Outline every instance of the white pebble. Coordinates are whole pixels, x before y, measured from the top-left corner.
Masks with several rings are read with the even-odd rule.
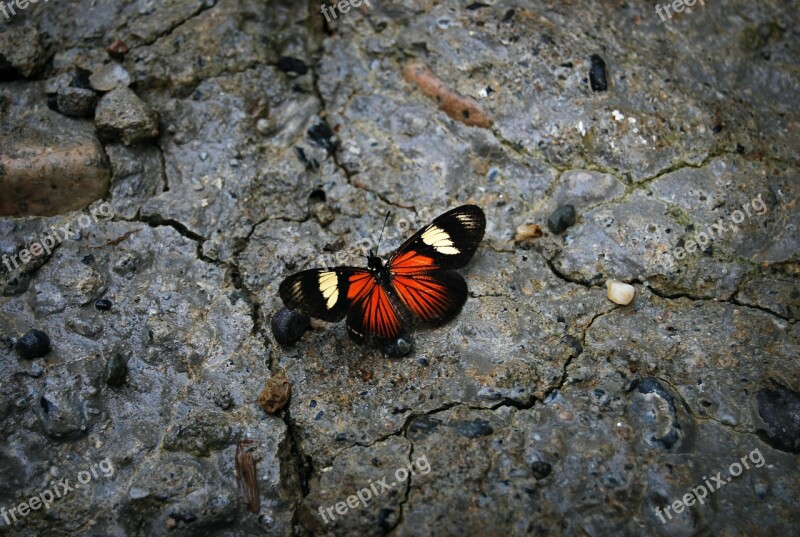
[[[633,300],[635,289],[632,285],[615,280],[607,280],[607,295],[610,300],[616,304],[627,305]]]
[[[131,499],[136,500],[145,498],[149,496],[149,491],[141,488],[136,487],[132,487],[129,491],[129,495]]]

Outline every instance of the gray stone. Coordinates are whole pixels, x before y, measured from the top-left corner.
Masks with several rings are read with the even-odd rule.
[[[97,95],[91,90],[73,87],[66,87],[58,90],[57,95],[57,104],[59,112],[69,116],[80,117],[88,117],[92,115],[98,100]]]
[[[122,65],[115,63],[108,63],[93,73],[89,79],[91,86],[94,90],[105,92],[113,90],[119,87],[126,87],[131,83],[131,78],[129,74]]]
[[[12,83],[0,87],[0,94],[8,98],[8,114],[0,114],[0,171],[0,190],[8,195],[0,196],[0,214],[19,217],[30,215],[50,216],[84,208],[105,195],[108,190],[110,171],[107,159],[90,123],[67,117],[47,109],[42,82],[28,83]]]
[[[158,127],[155,111],[151,110],[134,92],[126,87],[122,87],[114,90],[102,97],[98,103],[95,115],[95,121],[99,135],[103,140],[110,141],[122,140],[127,146],[154,138],[158,135]]]
[[[24,77],[29,77],[42,67],[47,59],[46,53],[42,44],[42,37],[36,24],[21,24],[9,25],[5,16],[3,22],[4,27],[0,33],[0,69],[4,70],[10,67]]]

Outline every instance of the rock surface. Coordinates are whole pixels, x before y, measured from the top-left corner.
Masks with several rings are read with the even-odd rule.
[[[778,0],[697,4],[662,22],[652,5],[593,1],[577,5],[539,2],[353,2],[327,20],[317,4],[228,0],[77,2],[31,4],[0,30],[0,275],[0,506],[3,535],[739,535],[797,535],[800,380],[800,222],[797,148],[800,142],[797,12]],[[477,203],[487,214],[486,238],[464,273],[471,295],[457,319],[438,329],[421,329],[385,346],[356,346],[342,325],[289,317],[278,296],[278,284],[289,273],[318,266],[361,265],[390,210],[379,252],[384,256],[437,214],[462,203]],[[70,118],[48,109],[48,96],[90,84],[103,95],[94,120]],[[18,506],[65,479],[76,488],[51,504],[23,515]],[[33,328],[47,334],[49,352],[23,358],[14,347]],[[607,299],[606,280],[633,284],[636,299],[622,307]],[[565,205],[576,209],[570,226],[548,229],[548,217]],[[703,501],[681,507],[687,493],[714,482]],[[460,104],[483,114],[478,122],[458,115]]]

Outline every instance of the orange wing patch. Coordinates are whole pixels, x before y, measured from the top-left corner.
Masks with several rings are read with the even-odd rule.
[[[389,268],[395,275],[409,275],[432,270],[437,268],[433,258],[418,254],[417,252],[412,250],[404,253],[392,261]]]
[[[368,274],[355,274],[349,277],[348,299],[352,300],[356,310],[350,316],[357,316],[352,321],[352,327],[356,332],[372,334],[382,338],[388,339],[396,337],[401,332],[401,322],[394,309],[385,290],[380,286],[372,275]]]
[[[353,274],[348,278],[349,284],[347,298],[352,302],[357,302],[364,298],[372,289],[376,284],[375,278],[368,271],[364,271]]]
[[[445,316],[453,306],[453,301],[447,288],[435,279],[421,275],[412,277],[396,275],[393,280],[393,284],[405,306],[417,316],[425,321],[431,321]]]

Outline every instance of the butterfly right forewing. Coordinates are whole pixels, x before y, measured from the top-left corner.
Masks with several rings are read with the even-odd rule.
[[[402,268],[407,270],[457,269],[467,264],[474,254],[484,235],[486,224],[485,213],[477,205],[463,205],[444,213],[422,228],[400,246],[388,262],[389,269],[395,271]]]

